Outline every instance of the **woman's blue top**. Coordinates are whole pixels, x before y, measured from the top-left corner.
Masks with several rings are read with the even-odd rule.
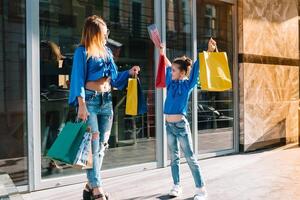
[[[164,114],[170,114],[168,115],[177,114],[181,114],[186,115],[187,113],[188,101],[190,94],[195,86],[196,86],[198,82],[199,72],[199,61],[197,60],[193,65],[193,66],[190,73],[189,79],[181,80],[172,80],[172,76],[171,71],[172,71],[171,66],[168,66],[166,70],[166,76],[167,96],[164,105]]]
[[[127,85],[129,76],[129,70],[124,71],[119,73],[115,63],[113,59],[113,56],[109,48],[107,48],[109,55],[106,59],[101,58],[91,57],[87,60],[87,52],[85,47],[81,45],[81,46],[77,47],[74,54],[73,59],[73,63],[71,77],[70,89],[69,100],[69,104],[73,106],[77,106],[78,102],[77,97],[80,96],[84,99],[85,97],[85,83],[88,81],[94,81],[99,79],[103,77],[111,77],[111,83],[112,87],[119,89],[123,89]]]

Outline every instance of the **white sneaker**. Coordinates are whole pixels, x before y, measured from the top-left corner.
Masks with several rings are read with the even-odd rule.
[[[180,185],[173,185],[173,188],[170,190],[169,195],[173,197],[177,197],[181,195],[182,193],[182,189]]]
[[[206,200],[207,196],[207,192],[205,188],[203,187],[201,188],[197,188],[195,192],[194,200]]]

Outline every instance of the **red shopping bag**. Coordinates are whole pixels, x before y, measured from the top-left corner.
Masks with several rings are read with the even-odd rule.
[[[166,87],[166,75],[165,71],[166,65],[166,60],[165,55],[160,55],[159,60],[157,73],[156,80],[156,88],[162,88]]]

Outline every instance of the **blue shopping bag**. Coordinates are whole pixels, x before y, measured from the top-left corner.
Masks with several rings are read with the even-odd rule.
[[[147,102],[144,95],[141,85],[140,79],[137,79],[138,95],[138,114],[140,114],[141,115],[146,113],[147,111]]]

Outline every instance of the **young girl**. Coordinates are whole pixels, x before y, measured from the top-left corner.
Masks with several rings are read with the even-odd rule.
[[[180,146],[192,173],[196,187],[194,199],[197,200],[204,200],[207,195],[204,186],[204,182],[199,165],[193,151],[190,127],[189,123],[186,118],[188,102],[189,97],[194,87],[197,85],[199,73],[199,65],[198,60],[194,65],[190,71],[192,64],[192,60],[185,56],[173,59],[172,65],[167,58],[168,66],[166,70],[166,75],[167,95],[164,106],[164,112],[166,120],[167,141],[171,159],[171,169],[173,181],[174,184],[169,194],[176,197],[181,195],[182,191],[180,184]],[[208,51],[214,51],[216,48],[216,42],[212,39],[210,39],[208,45]],[[163,56],[164,51],[164,47],[162,44],[160,52]]]
[[[128,79],[130,76],[138,74],[140,68],[137,66],[133,66],[130,70],[119,72],[113,58],[111,51],[106,47],[106,43],[109,33],[105,22],[101,17],[94,15],[87,18],[84,25],[82,33],[81,44],[75,51],[73,61],[69,100],[69,104],[78,107],[78,118],[84,121],[86,121],[93,134],[92,139],[93,167],[94,168],[86,170],[88,182],[84,191],[83,192],[83,200],[106,200],[107,198],[103,190],[102,185],[103,185],[100,171],[102,164],[110,133],[112,127],[113,117],[113,113],[111,87],[122,89],[127,85]]]

